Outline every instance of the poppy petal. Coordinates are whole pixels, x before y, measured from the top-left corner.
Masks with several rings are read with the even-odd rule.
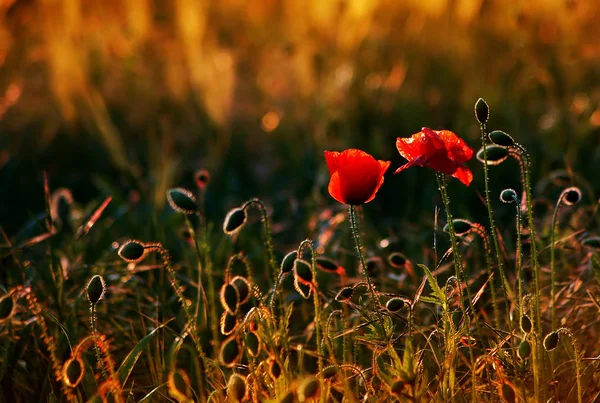
[[[339,171],[335,171],[331,176],[328,188],[330,195],[337,201],[343,204],[347,204],[343,196],[341,188],[340,178]]]
[[[339,168],[339,161],[340,153],[338,152],[325,151],[324,153],[327,165],[329,170],[330,176],[334,174]]]
[[[458,166],[456,170],[457,171],[452,174],[452,177],[454,177],[461,181],[461,182],[467,186],[469,186],[473,179],[473,175],[472,173],[467,167],[463,166]]]

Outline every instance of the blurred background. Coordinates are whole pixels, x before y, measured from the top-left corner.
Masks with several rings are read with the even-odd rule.
[[[600,31],[600,2],[593,0],[536,0],[512,3],[501,0],[219,0],[106,0],[99,2],[79,0],[0,0],[0,225],[9,234],[17,232],[32,215],[44,210],[43,171],[47,172],[51,188],[68,187],[77,201],[84,203],[121,192],[131,199],[146,201],[154,210],[164,207],[166,189],[173,186],[194,187],[193,171],[206,168],[211,174],[206,210],[221,219],[228,209],[255,195],[267,201],[280,214],[297,214],[335,203],[327,193],[328,176],[322,151],[362,148],[379,159],[392,160],[392,168],[370,214],[400,222],[421,217],[431,222],[437,195],[433,173],[418,167],[395,176],[390,173],[404,162],[395,149],[396,136],[410,136],[424,126],[455,131],[475,149],[480,148],[479,129],[473,113],[474,102],[482,96],[491,107],[490,129],[504,129],[534,154],[534,179],[541,181],[561,168],[565,180],[586,187],[588,198],[594,199],[600,189]],[[463,197],[453,205],[457,216],[477,215],[484,181],[479,162],[469,162],[476,178],[469,190],[453,180],[450,194]],[[518,165],[512,160],[491,173],[498,189],[519,185]]]

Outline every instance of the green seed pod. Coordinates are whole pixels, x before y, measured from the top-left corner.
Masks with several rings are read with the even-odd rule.
[[[472,223],[469,221],[465,219],[454,219],[452,220],[453,224],[455,233],[458,236],[464,236],[468,234],[471,230],[472,228]],[[447,223],[443,228],[444,232],[449,232],[449,227]]]
[[[92,305],[96,304],[104,295],[106,286],[102,276],[98,275],[94,275],[88,283],[86,287],[86,292],[89,300]]]
[[[518,197],[516,191],[513,189],[508,188],[510,189],[505,189],[501,191],[500,196],[500,200],[504,203],[513,203],[517,201],[518,201]]]
[[[247,220],[247,214],[245,210],[239,207],[233,209],[229,211],[225,218],[223,226],[223,230],[225,234],[229,235],[233,235],[242,228],[245,224]]]
[[[396,312],[402,309],[406,304],[404,300],[402,298],[394,297],[387,301],[386,305],[386,309],[391,312]]]
[[[235,402],[239,402],[243,401],[246,396],[248,389],[246,383],[246,378],[237,374],[232,374],[229,379],[227,386],[227,396]]]
[[[288,273],[292,271],[294,267],[295,261],[297,258],[297,251],[295,250],[293,251],[288,253],[283,259],[281,265],[280,270],[282,274]]]
[[[242,351],[239,341],[236,336],[230,336],[229,338],[223,341],[219,355],[219,361],[224,365],[228,367],[232,367],[236,365],[240,358]]]
[[[304,402],[309,399],[317,397],[320,391],[320,384],[317,378],[311,376],[303,380],[298,387],[297,394],[299,402]]]
[[[136,263],[142,260],[146,253],[146,249],[143,243],[137,240],[129,240],[120,247],[118,251],[118,255],[124,260],[131,263]]]
[[[321,375],[323,379],[329,379],[335,376],[339,372],[340,368],[340,367],[336,365],[332,365],[327,367],[322,370]]]
[[[236,287],[232,283],[227,283],[222,286],[220,292],[220,301],[224,309],[232,315],[236,314],[239,304],[239,293]]]
[[[484,124],[488,121],[489,117],[489,107],[485,100],[481,98],[479,98],[476,102],[474,107],[475,115],[479,123],[483,125]]]
[[[572,187],[565,189],[562,193],[562,199],[564,204],[568,206],[574,205],[580,201],[582,196],[580,189],[576,187]]]
[[[352,287],[344,287],[339,291],[335,297],[335,300],[341,302],[350,300],[353,296],[354,290]]]
[[[235,315],[231,315],[226,311],[224,311],[220,319],[220,330],[223,335],[230,335],[234,331],[237,326],[237,319]]]
[[[239,306],[245,303],[249,300],[250,296],[251,285],[249,281],[244,277],[240,276],[236,276],[229,282],[237,289],[239,297]]]
[[[557,331],[553,331],[546,336],[543,341],[544,349],[545,347],[546,351],[551,351],[555,349],[558,345],[559,341],[559,334]]]
[[[387,258],[388,262],[391,267],[398,268],[398,269],[403,268],[407,261],[408,260],[405,255],[399,252],[392,252]]]
[[[496,145],[487,145],[485,149],[486,149],[487,159],[487,165],[492,166],[498,165],[506,160],[509,154],[509,149],[507,148]],[[482,148],[477,152],[476,156],[479,161],[483,163],[484,159],[483,148]]]
[[[192,193],[188,190],[183,188],[172,188],[167,191],[167,199],[170,206],[176,211],[184,214],[189,215],[195,214],[198,210],[198,205],[196,199]]]
[[[532,322],[530,318],[526,315],[523,315],[520,320],[520,326],[523,332],[527,334],[531,332],[532,328]]]
[[[310,263],[302,259],[296,259],[294,265],[294,274],[295,278],[297,278],[300,283],[308,286],[312,285],[313,277]]]
[[[597,252],[600,251],[600,237],[596,236],[594,236],[585,239],[581,242],[583,246]]]
[[[68,387],[75,388],[81,381],[83,377],[84,373],[84,365],[80,357],[74,357],[76,359],[70,358],[64,363],[62,370],[62,375],[63,381]]]
[[[488,137],[492,143],[502,147],[511,147],[515,145],[514,139],[509,135],[503,131],[499,130],[497,130],[489,133]]]
[[[253,357],[257,357],[259,355],[261,348],[261,344],[260,339],[256,331],[251,331],[246,334],[245,340],[245,344],[247,348],[248,353]]]
[[[528,340],[524,340],[519,344],[518,351],[518,356],[523,360],[529,357],[531,353],[531,345]]]
[[[14,305],[15,307],[14,301],[11,295],[6,295],[0,299],[0,322],[1,322],[8,319],[12,317],[14,310]]]

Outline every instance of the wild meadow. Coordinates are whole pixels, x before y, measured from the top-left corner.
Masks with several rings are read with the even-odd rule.
[[[96,3],[69,1],[2,2],[0,18],[0,402],[600,402],[600,113],[599,5],[585,1],[533,1],[525,5],[480,0],[401,2],[383,0],[214,2],[133,0]]]

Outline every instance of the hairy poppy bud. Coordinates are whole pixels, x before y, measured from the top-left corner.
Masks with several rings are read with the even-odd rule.
[[[310,263],[302,259],[296,259],[294,265],[294,274],[295,278],[297,278],[299,282],[305,285],[311,285],[313,280],[313,275]]]
[[[292,271],[294,267],[295,261],[297,258],[297,251],[295,250],[291,252],[290,252],[283,258],[280,269],[282,274],[288,273]]]
[[[247,220],[247,214],[245,210],[239,207],[233,209],[229,211],[225,218],[223,226],[223,231],[228,235],[232,235],[241,229]]]
[[[227,386],[227,393],[230,398],[235,402],[241,402],[245,397],[248,391],[245,378],[237,374],[232,374],[229,379]]]
[[[390,385],[390,392],[395,396],[401,396],[406,384],[403,380],[400,379],[395,381]]]
[[[277,380],[281,375],[282,371],[280,366],[276,359],[272,358],[268,359],[268,364],[269,374],[273,380]]]
[[[509,150],[507,148],[496,145],[486,145],[485,150],[487,158],[487,164],[492,166],[500,164],[506,160],[509,154]],[[476,154],[477,159],[481,162],[485,162],[484,157],[484,150],[482,147]]]
[[[516,191],[513,189],[505,189],[501,191],[500,196],[500,200],[504,203],[513,203],[519,200]]]
[[[600,237],[596,236],[592,236],[594,237],[590,237],[583,240],[582,243],[583,246],[595,251],[600,251]]]
[[[232,283],[228,283],[223,285],[220,291],[220,301],[224,309],[232,315],[236,315],[239,304],[239,291]]]
[[[532,322],[530,318],[526,315],[524,315],[521,317],[520,324],[521,328],[524,333],[530,333],[532,329]]]
[[[137,263],[143,258],[146,251],[144,244],[142,242],[135,240],[129,240],[120,247],[118,251],[118,255],[125,261],[130,262]]]
[[[300,402],[304,402],[308,400],[317,396],[320,388],[320,384],[318,380],[314,377],[309,377],[302,381],[299,386],[297,392],[298,399]]]
[[[94,275],[88,283],[86,287],[86,292],[89,300],[92,305],[96,304],[103,296],[105,292],[105,283],[103,278],[99,275]]]
[[[323,369],[321,373],[323,379],[329,379],[333,377],[339,372],[340,368],[340,367],[336,365],[332,365]]]
[[[546,336],[543,341],[544,349],[545,347],[546,351],[551,351],[555,349],[558,345],[559,341],[559,334],[557,331],[553,331]]]
[[[256,331],[251,331],[246,334],[245,340],[245,344],[248,350],[248,352],[252,357],[256,357],[260,353],[261,345],[260,339]]]
[[[406,264],[407,260],[406,256],[399,252],[392,252],[387,258],[388,262],[392,267],[397,268],[402,268]]]
[[[8,295],[0,299],[0,322],[1,322],[12,317],[14,309],[14,301],[11,295]]]
[[[239,299],[238,303],[241,305],[247,302],[250,297],[250,292],[251,286],[249,281],[245,277],[239,276],[235,276],[230,282],[237,290]]]
[[[499,130],[495,130],[495,131],[490,132],[488,136],[491,142],[496,145],[504,147],[511,147],[515,145],[514,139],[509,135],[503,131]]]
[[[470,221],[463,219],[453,219],[452,221],[454,228],[455,234],[458,236],[462,236],[466,235],[470,232],[472,228],[472,224]],[[447,223],[443,228],[444,232],[449,232],[449,228]]]
[[[406,303],[405,302],[402,298],[394,297],[387,301],[386,305],[386,309],[391,312],[396,312],[400,310],[404,307]]]
[[[581,192],[579,188],[575,187],[569,187],[562,192],[562,199],[564,204],[569,206],[573,205],[577,203],[581,200]]]
[[[355,290],[351,287],[344,287],[339,291],[335,297],[335,300],[341,302],[346,301],[352,298],[354,291]]]
[[[485,100],[481,98],[479,98],[476,102],[474,107],[475,115],[477,119],[480,124],[484,124],[488,121],[489,117],[489,107]]]
[[[226,311],[224,311],[220,319],[220,330],[223,335],[230,335],[234,331],[237,326],[237,316],[233,315]]]
[[[176,211],[187,215],[191,215],[195,213],[198,209],[198,205],[195,198],[192,193],[188,190],[183,188],[172,188],[167,191],[167,199],[170,206]]]
[[[231,336],[223,342],[219,354],[219,361],[223,364],[228,367],[233,367],[238,361],[241,355],[242,351],[238,340],[235,336]]]
[[[78,357],[73,358],[69,358],[63,366],[62,371],[62,377],[65,384],[71,388],[75,388],[81,381],[83,377],[84,373],[84,366],[82,360]]]
[[[517,353],[518,353],[519,358],[524,359],[528,358],[530,356],[531,352],[531,345],[528,340],[523,340],[519,345]]]
[[[315,260],[316,265],[320,270],[331,273],[339,273],[340,268],[339,264],[331,259],[324,257],[317,257]]]

